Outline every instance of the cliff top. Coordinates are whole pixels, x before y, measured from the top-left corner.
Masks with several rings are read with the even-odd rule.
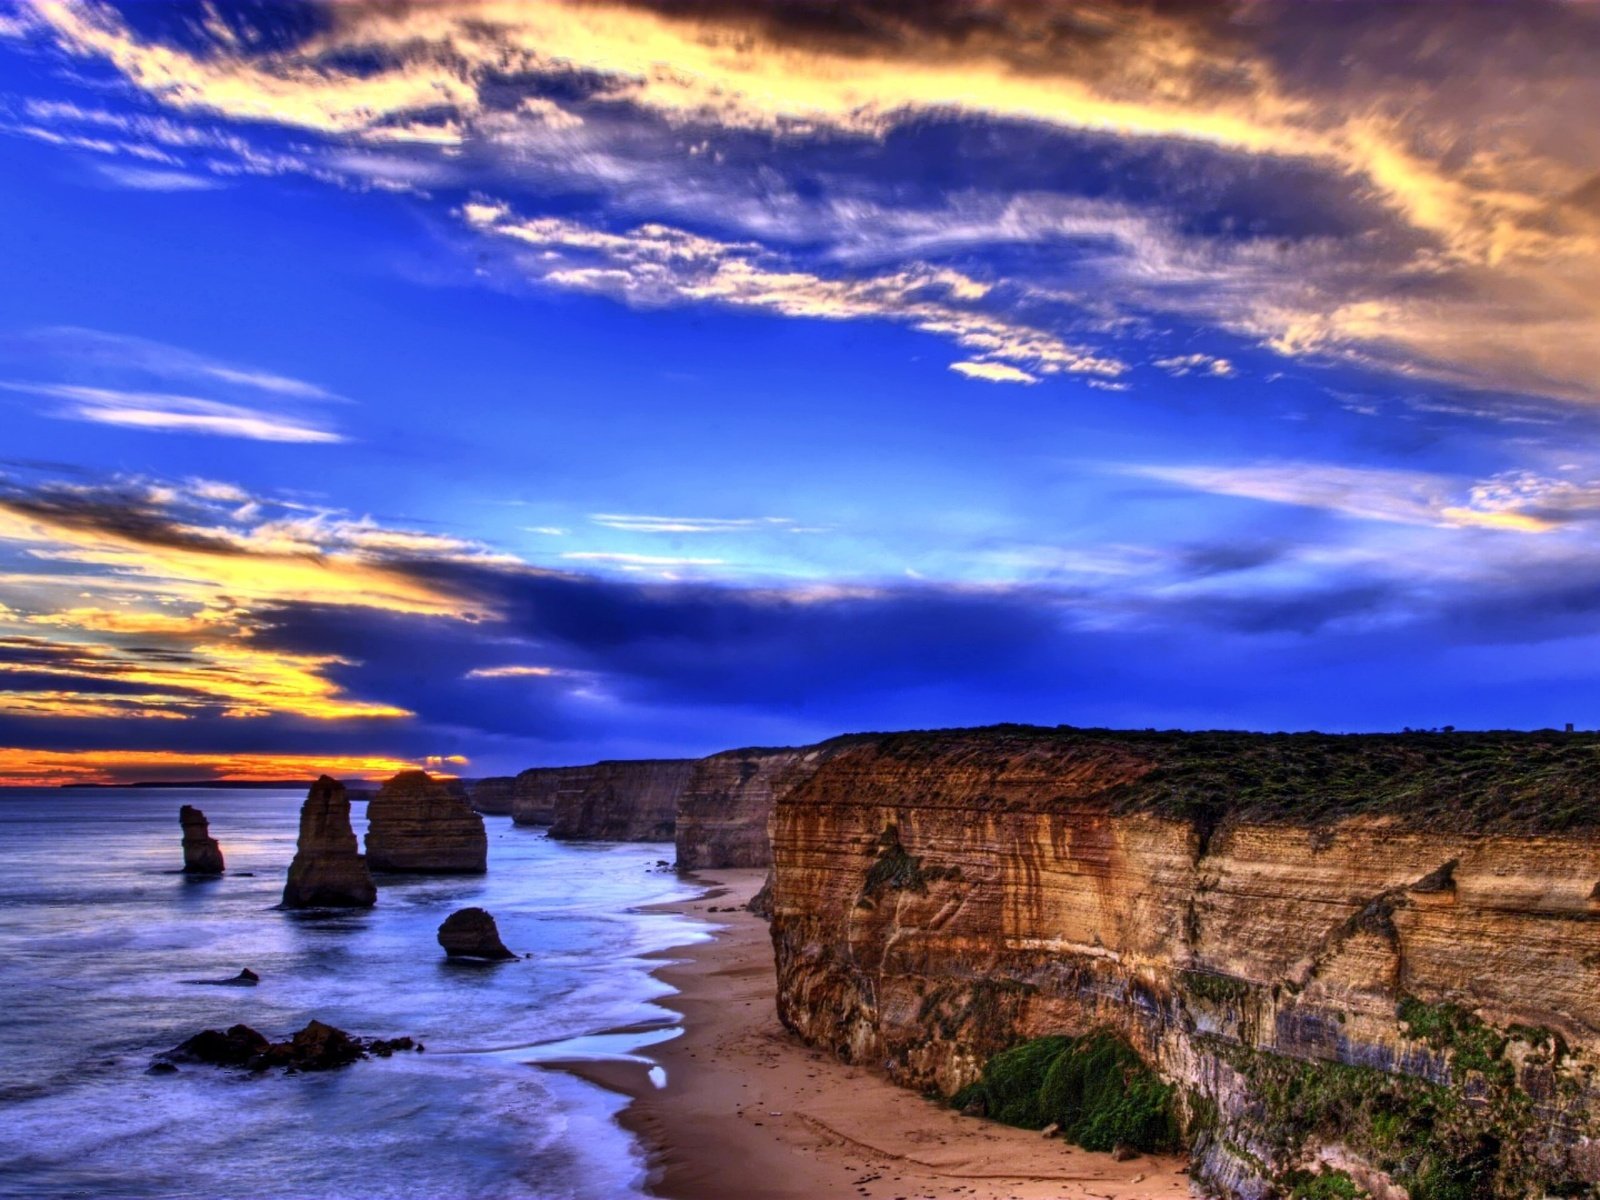
[[[927,731],[880,735],[843,750],[800,793],[821,798],[839,778],[869,764],[896,764],[924,802],[1060,803],[1094,802],[1119,813],[1150,812],[1193,821],[1203,831],[1228,822],[1322,824],[1354,816],[1390,817],[1408,824],[1468,832],[1553,832],[1600,827],[1600,734],[1548,731],[1422,732],[1359,734],[1130,731],[1005,725],[975,729]]]

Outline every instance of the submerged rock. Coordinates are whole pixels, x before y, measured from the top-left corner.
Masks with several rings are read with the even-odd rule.
[[[438,927],[437,940],[450,958],[471,958],[489,960],[513,959],[517,956],[504,946],[499,936],[496,923],[492,915],[482,908],[473,907],[455,911]]]
[[[195,984],[213,986],[254,987],[260,982],[260,975],[248,968],[242,968],[238,975],[224,979],[198,980],[186,981]]]
[[[226,1067],[242,1067],[257,1073],[277,1068],[292,1072],[336,1069],[371,1056],[388,1057],[398,1051],[421,1051],[421,1046],[408,1036],[396,1039],[361,1039],[315,1019],[286,1041],[273,1043],[249,1025],[237,1024],[224,1031],[205,1030],[157,1058],[150,1067],[152,1074],[172,1070],[177,1063],[195,1063]]]
[[[223,854],[217,841],[209,835],[209,828],[207,819],[202,811],[190,805],[183,805],[180,809],[180,820],[185,873],[201,875],[215,875],[223,873],[225,867]]]
[[[376,902],[376,889],[364,857],[358,853],[356,839],[350,823],[350,805],[343,784],[324,775],[313,784],[302,809],[297,852],[289,870],[282,901],[284,908],[337,907],[369,907]]]
[[[471,809],[464,786],[457,780],[436,780],[421,770],[402,772],[386,782],[368,805],[367,861],[372,871],[398,873],[481,873],[486,870],[487,840],[482,817]]]

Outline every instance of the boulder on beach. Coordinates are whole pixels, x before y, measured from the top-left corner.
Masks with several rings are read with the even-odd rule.
[[[502,944],[494,917],[483,908],[471,907],[454,912],[438,927],[437,940],[450,958],[467,958],[496,961],[516,958],[515,954]]]
[[[435,780],[422,770],[402,772],[386,782],[368,805],[367,862],[373,871],[396,873],[483,873],[487,863],[487,839],[482,817],[471,809],[465,787],[457,780]]]
[[[209,835],[208,821],[202,811],[190,805],[183,805],[180,809],[180,820],[185,873],[197,875],[216,875],[224,872],[224,856],[217,841]]]
[[[290,1072],[332,1070],[371,1056],[388,1057],[397,1051],[419,1051],[423,1048],[411,1038],[383,1039],[361,1039],[315,1019],[286,1041],[273,1042],[248,1025],[237,1024],[225,1030],[205,1030],[155,1059],[152,1071],[186,1062],[225,1067],[242,1067],[257,1073],[280,1067]]]
[[[284,908],[343,907],[369,907],[376,902],[376,889],[364,858],[359,852],[350,820],[350,804],[342,783],[323,775],[312,786],[302,808],[297,852],[289,870],[282,901]]]

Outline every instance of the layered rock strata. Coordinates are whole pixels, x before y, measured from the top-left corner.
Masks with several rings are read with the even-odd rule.
[[[180,809],[180,821],[185,874],[214,875],[223,873],[225,868],[224,857],[217,841],[209,835],[209,828],[207,819],[202,811],[190,805],[183,805]]]
[[[366,848],[368,866],[377,873],[483,873],[487,864],[487,840],[482,817],[471,808],[464,785],[454,780],[435,780],[424,771],[406,771],[387,781],[369,803]]]
[[[1115,1030],[1174,1085],[1199,1184],[1217,1195],[1256,1198],[1288,1193],[1301,1172],[1340,1172],[1373,1196],[1450,1197],[1580,1194],[1600,1180],[1600,965],[1600,739],[1583,735],[1420,735],[1369,737],[1132,734],[1008,728],[885,737],[848,748],[775,803],[773,923],[781,1020],[804,1039],[915,1087],[954,1093],[998,1050],[1033,1036]]]
[[[511,777],[491,777],[472,781],[466,784],[467,792],[471,807],[478,813],[488,815],[512,815],[515,794],[515,780]]]
[[[557,778],[553,804],[554,810],[549,836],[556,839],[618,841],[673,841],[679,801],[695,768],[696,759],[608,761],[566,770]]]
[[[312,785],[302,808],[297,852],[290,867],[282,899],[284,908],[335,907],[366,907],[375,904],[376,890],[364,856],[360,855],[350,819],[350,803],[342,783],[323,775]]]
[[[512,818],[516,824],[548,826],[555,820],[556,798],[563,787],[582,777],[591,768],[575,766],[530,768],[519,773],[513,780]]]
[[[768,828],[775,796],[803,782],[824,762],[858,739],[845,737],[813,746],[797,748],[731,750],[698,760],[678,804],[675,839],[679,870],[757,867],[771,864],[771,846]]]

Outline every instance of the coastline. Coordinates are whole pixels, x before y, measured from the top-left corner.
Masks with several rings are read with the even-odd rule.
[[[659,1003],[681,1015],[683,1035],[651,1047],[647,1053],[666,1073],[666,1086],[655,1087],[644,1064],[588,1061],[548,1063],[631,1099],[619,1121],[643,1143],[649,1165],[649,1192],[666,1200],[810,1200],[841,1195],[873,1200],[1161,1200],[1191,1195],[1182,1158],[1144,1155],[1125,1162],[992,1122],[967,1118],[858,1066],[848,1065],[796,1041],[776,1020],[770,936],[766,922],[743,908],[765,878],[765,868],[704,873],[705,892],[689,900],[655,907],[714,922],[711,939],[657,955],[665,961],[653,974],[678,990]]]

